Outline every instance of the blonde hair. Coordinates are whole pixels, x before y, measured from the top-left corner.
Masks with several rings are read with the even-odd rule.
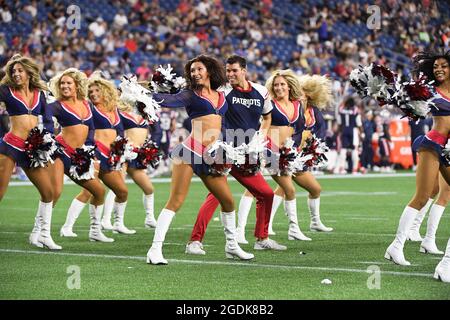
[[[101,77],[100,71],[96,71],[89,77],[87,86],[88,90],[91,86],[96,85],[99,87],[105,109],[109,112],[114,110],[118,105],[119,100],[119,96],[115,85],[111,82]]]
[[[308,104],[315,106],[320,109],[324,109],[328,106],[332,99],[331,86],[331,82],[326,76],[314,75],[303,75],[298,77],[299,81],[301,87],[308,99]]]
[[[265,85],[273,99],[276,97],[273,87],[275,79],[280,76],[285,79],[290,89],[289,94],[289,100],[294,101],[299,100],[302,95],[302,90],[299,83],[298,78],[295,74],[291,69],[279,70],[274,71],[268,80],[267,80]]]
[[[121,111],[126,112],[128,113],[133,111],[133,106],[130,104],[123,101],[119,100],[117,104],[117,108]]]
[[[77,96],[77,100],[85,100],[87,97],[87,84],[88,80],[86,74],[75,68],[69,68],[62,72],[51,78],[49,84],[50,90],[57,100],[61,99],[62,95],[61,96],[60,84],[62,77],[67,76],[71,77],[74,81],[76,86]]]
[[[12,88],[17,90],[22,88],[14,82],[12,75],[12,71],[14,66],[18,63],[22,65],[29,77],[29,90],[48,90],[47,86],[44,81],[41,80],[40,75],[40,69],[37,63],[32,59],[28,57],[25,57],[20,54],[15,54],[7,63],[5,67],[5,74],[4,78],[0,82],[0,84],[5,85]]]

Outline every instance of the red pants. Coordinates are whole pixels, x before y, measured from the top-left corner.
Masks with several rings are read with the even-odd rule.
[[[256,238],[268,238],[268,226],[271,212],[274,193],[259,171],[255,176],[243,176],[234,166],[230,173],[230,174],[256,198],[256,221],[254,234]],[[191,236],[191,241],[202,241],[206,231],[207,226],[213,215],[216,209],[219,205],[219,201],[215,198],[213,194],[209,193],[206,198],[199,211]]]

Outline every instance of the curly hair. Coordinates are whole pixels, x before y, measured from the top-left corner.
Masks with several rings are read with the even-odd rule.
[[[191,74],[191,68],[192,64],[196,62],[200,62],[204,64],[207,70],[210,79],[211,89],[215,90],[222,86],[226,84],[227,80],[223,64],[216,59],[212,57],[205,55],[200,55],[188,61],[184,68],[185,77],[187,84],[187,88],[194,90],[199,89],[197,85],[193,81]]]
[[[71,77],[74,81],[76,86],[77,95],[77,99],[81,100],[85,100],[87,97],[87,85],[88,79],[86,74],[75,68],[69,68],[51,78],[49,84],[50,90],[55,97],[58,101],[62,97],[60,88],[60,84],[62,77],[67,76]]]
[[[40,75],[40,69],[37,63],[32,59],[28,57],[23,56],[20,54],[14,54],[11,58],[7,63],[5,67],[5,75],[1,81],[0,84],[5,85],[12,88],[16,90],[20,89],[20,86],[13,80],[12,73],[14,66],[19,63],[25,70],[29,77],[29,90],[48,90],[47,86],[44,81],[41,80]]]
[[[87,83],[88,90],[91,86],[96,85],[99,87],[101,95],[105,109],[109,112],[113,111],[118,105],[119,100],[119,96],[116,88],[113,83],[101,77],[101,73],[99,71],[95,71],[88,79],[88,85]]]
[[[324,109],[328,106],[332,99],[331,81],[325,76],[315,75],[303,75],[298,77],[300,84],[301,88],[305,94],[308,100],[308,103],[319,108],[320,109]]]
[[[413,61],[414,65],[413,72],[415,76],[419,76],[420,73],[423,73],[427,78],[430,81],[434,80],[437,84],[434,74],[434,65],[435,61],[441,58],[445,59],[450,65],[450,50],[445,52],[444,51],[440,52],[430,52],[422,51],[418,53],[414,56]]]
[[[277,77],[283,77],[286,81],[290,89],[289,94],[289,100],[294,101],[299,100],[302,95],[302,89],[298,78],[294,72],[290,68],[285,70],[278,70],[274,71],[267,81],[265,85],[273,99],[276,97],[274,90],[274,82]]]

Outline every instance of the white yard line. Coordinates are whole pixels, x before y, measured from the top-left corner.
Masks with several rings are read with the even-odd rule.
[[[354,175],[316,175],[315,177],[318,179],[350,179],[373,178],[380,178],[415,177],[415,173],[393,173],[391,174],[376,174]],[[28,181],[11,181],[8,186],[30,186],[33,184]],[[171,182],[171,178],[151,178],[152,183],[167,183]],[[192,177],[192,182],[201,182],[200,178],[196,177]],[[64,184],[75,184],[74,182],[69,180],[64,182]],[[134,183],[130,178],[125,181],[130,184]],[[268,180],[272,180],[270,176],[263,176]],[[227,178],[231,181],[237,181],[232,177]]]
[[[363,273],[368,273],[367,270],[359,269],[343,268],[323,267],[301,266],[281,265],[263,264],[251,262],[236,262],[214,261],[195,260],[173,259],[167,259],[171,263],[207,265],[236,266],[252,267],[252,268],[256,267],[272,269],[304,270],[332,272]],[[0,249],[0,253],[29,254],[45,255],[68,256],[81,257],[96,258],[111,259],[134,260],[144,261],[147,259],[143,256],[129,256],[107,255],[98,254],[76,253],[59,252],[37,251],[26,250],[6,249]],[[409,277],[414,276],[431,278],[432,274],[425,273],[411,272],[381,271],[381,274],[399,276],[404,276]]]

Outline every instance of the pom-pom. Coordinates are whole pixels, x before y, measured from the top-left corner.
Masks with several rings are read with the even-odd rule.
[[[72,164],[69,170],[69,174],[76,180],[88,180],[96,178],[94,174],[95,172],[94,164],[95,154],[95,146],[88,146],[84,145],[80,148],[77,148],[71,156],[71,162]]]
[[[25,151],[27,155],[30,160],[30,167],[33,168],[39,167],[43,167],[47,166],[48,162],[53,163],[54,161],[54,155],[57,150],[57,145],[55,140],[52,135],[49,131],[42,127],[34,127],[30,132],[25,142]]]
[[[137,148],[135,148],[135,152],[137,153],[136,161],[143,167],[148,167],[149,165],[155,169],[158,165],[163,155],[162,151],[159,148],[156,143],[149,139],[147,139],[141,147]]]
[[[243,148],[234,148],[231,143],[227,143],[220,140],[216,140],[213,145],[209,148],[207,153],[208,155],[207,161],[211,163],[211,174],[216,175],[226,175],[230,172],[233,165],[244,164],[246,160],[245,157],[245,153]]]
[[[137,153],[136,153],[132,144],[128,142],[128,139],[120,136],[117,136],[115,140],[111,145],[110,154],[108,162],[114,170],[121,170],[122,164],[129,160],[133,160],[137,157]]]
[[[302,159],[298,162],[303,162],[304,167],[302,171],[309,168],[316,167],[320,167],[326,165],[328,159],[325,154],[329,149],[325,142],[313,134],[313,135],[306,139],[305,144],[301,150],[299,154],[299,159]]]
[[[153,122],[158,121],[157,112],[160,108],[159,103],[153,99],[149,90],[138,84],[136,76],[130,78],[123,76],[121,80],[121,84],[119,86],[121,90],[120,100],[126,103],[133,105],[141,116],[148,121]]]
[[[173,69],[169,63],[165,69],[163,66],[159,66],[153,74],[149,86],[151,91],[157,93],[168,93],[173,94],[177,93],[186,86],[186,82],[184,78],[176,75],[176,73],[172,73]]]

